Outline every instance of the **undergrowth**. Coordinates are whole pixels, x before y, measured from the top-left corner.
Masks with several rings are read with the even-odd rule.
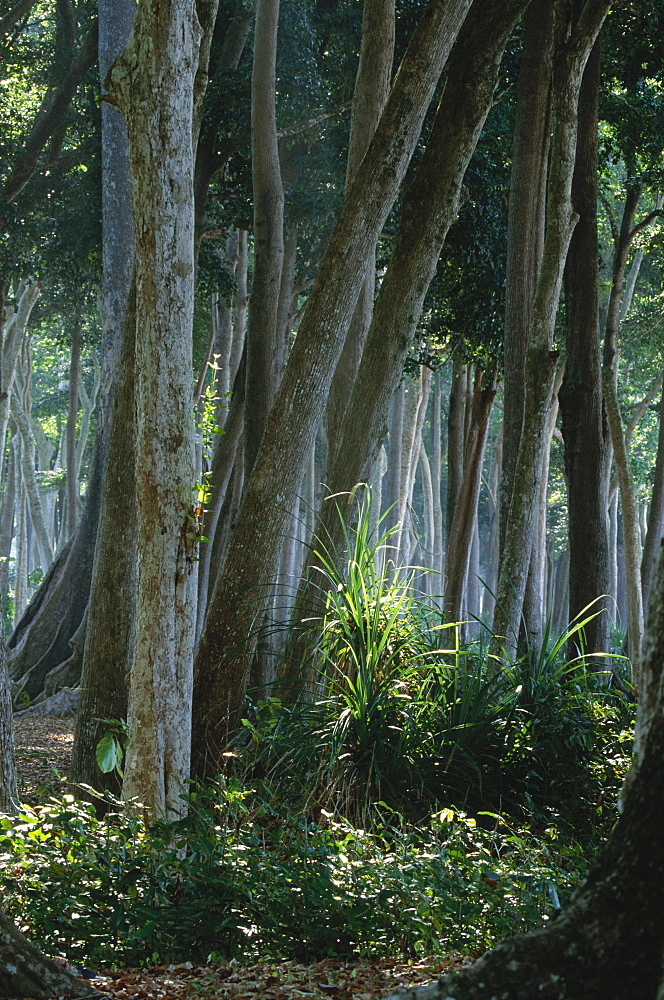
[[[140,820],[120,810],[97,820],[92,807],[67,797],[1,820],[0,863],[3,869],[2,906],[48,952],[62,951],[75,963],[131,966],[149,963],[220,960],[232,957],[273,956],[312,960],[327,956],[445,954],[452,950],[481,951],[505,935],[542,924],[582,875],[587,861],[578,845],[557,843],[553,831],[538,839],[495,816],[487,817],[492,829],[479,829],[474,820],[449,808],[434,815],[426,828],[400,828],[385,806],[381,832],[372,834],[323,816],[323,825],[275,806],[260,790],[221,780],[211,789],[191,791],[189,816],[180,822],[145,828]]]

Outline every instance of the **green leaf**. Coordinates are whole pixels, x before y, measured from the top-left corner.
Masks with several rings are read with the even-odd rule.
[[[96,748],[96,761],[102,773],[108,773],[112,771],[119,765],[122,755],[121,747],[113,733],[107,732],[100,740]]]

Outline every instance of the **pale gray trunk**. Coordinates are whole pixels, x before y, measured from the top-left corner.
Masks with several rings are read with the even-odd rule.
[[[136,239],[136,391],[137,600],[128,714],[130,733],[123,784],[123,797],[140,802],[154,816],[183,812],[184,783],[189,776],[190,722],[195,606],[187,591],[197,544],[191,521],[194,454],[193,402],[191,381],[194,266],[194,85],[199,62],[201,30],[193,0],[182,0],[163,11],[158,3],[148,1],[138,7],[128,47],[112,67],[107,84],[127,120]]]
[[[446,514],[447,536],[447,549],[449,557],[449,542],[457,504],[463,478],[463,469],[465,445],[465,412],[469,375],[468,365],[455,356],[453,360],[452,383],[450,393],[447,422],[447,466],[448,472]]]
[[[499,491],[501,478],[502,460],[503,426],[502,421],[494,444],[492,461],[488,477],[487,489],[489,506],[489,535],[488,539],[484,590],[482,605],[482,619],[487,628],[493,619],[500,558],[500,532]]]
[[[424,503],[424,547],[422,563],[427,570],[433,571],[434,567],[435,522],[433,481],[431,466],[424,441],[421,437],[419,457],[419,467],[421,472]],[[424,575],[423,588],[427,596],[431,596],[433,579],[432,572],[428,572]]]
[[[5,455],[6,437],[10,411],[10,402],[15,373],[30,315],[40,293],[41,283],[33,279],[29,279],[19,284],[16,297],[16,303],[10,315],[5,317],[2,327],[2,337],[0,355],[0,457]]]
[[[609,595],[611,599],[610,603],[612,620],[616,622],[620,617],[618,610],[618,506],[619,499],[617,487],[610,496],[609,511]],[[620,624],[625,628],[625,621]]]
[[[20,474],[17,479],[17,466],[15,454],[15,449],[17,445],[15,435],[12,436],[6,460],[6,474],[5,485],[0,514],[0,619],[5,605],[8,587],[8,563],[12,544],[14,520],[17,492],[17,483],[20,483]]]
[[[20,477],[20,456],[22,444],[18,441],[15,454],[17,469],[17,479],[19,486],[17,493],[16,518],[16,530],[15,547],[16,545],[13,624],[15,628],[28,604],[28,585],[27,581],[28,571],[27,511],[27,501],[24,483]]]
[[[30,403],[28,374],[24,384],[15,383],[11,401],[11,411],[21,439],[21,473],[26,492],[30,512],[30,516],[38,544],[41,568],[46,572],[53,559],[53,549],[45,521],[41,498],[36,477],[35,444],[28,409]]]
[[[444,528],[443,513],[441,497],[442,464],[444,459],[443,448],[442,421],[442,388],[440,375],[434,380],[433,430],[431,467],[433,502],[433,527],[434,531],[433,542],[432,568],[435,573],[431,583],[435,589],[431,592],[437,594],[441,593],[441,580],[443,569],[443,548]]]
[[[648,605],[649,594],[656,565],[657,555],[664,533],[664,390],[659,403],[659,422],[658,441],[653,488],[643,552],[641,569],[644,607]]]

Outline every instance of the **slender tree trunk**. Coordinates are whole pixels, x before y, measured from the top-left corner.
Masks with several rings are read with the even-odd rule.
[[[283,225],[284,195],[280,169],[276,122],[276,58],[279,0],[257,0],[251,92],[252,140],[252,166],[254,217],[254,266],[247,325],[247,397],[249,404],[245,410],[245,458],[247,474],[252,470],[261,441],[276,389],[275,352],[277,348],[277,323],[284,248]]]
[[[315,282],[265,432],[262,447],[246,490],[221,578],[214,593],[199,646],[194,710],[196,770],[199,775],[215,767],[228,736],[237,727],[253,652],[252,634],[265,603],[267,583],[273,573],[304,464],[313,446],[321,406],[325,400],[365,273],[370,249],[380,232],[399,190],[442,68],[470,5],[470,0],[432,0],[423,15],[403,60],[375,136],[349,188]],[[260,524],[260,540],[255,531]]]
[[[443,545],[444,529],[443,512],[441,499],[442,467],[444,457],[443,450],[442,417],[442,388],[440,375],[434,381],[433,427],[431,468],[433,499],[433,543],[432,568],[434,575],[431,581],[435,589],[431,591],[432,595],[441,593],[441,581],[443,569]]]
[[[450,393],[447,424],[448,447],[447,468],[448,473],[446,514],[447,522],[447,552],[446,569],[449,573],[449,544],[459,495],[463,481],[465,442],[465,411],[468,395],[467,390],[469,373],[467,365],[455,357],[453,361],[452,382]]]
[[[53,559],[53,549],[44,518],[44,513],[36,477],[35,446],[34,437],[30,423],[29,408],[30,403],[29,390],[29,372],[23,385],[15,384],[11,402],[12,414],[21,438],[21,473],[29,505],[30,516],[37,540],[42,569],[46,572]]]
[[[641,567],[644,607],[648,605],[650,589],[656,566],[657,553],[664,533],[664,390],[663,390],[659,406],[659,422],[658,443],[654,477],[654,481]]]
[[[503,456],[500,494],[501,552],[504,546],[505,529],[513,487],[517,456],[523,423],[525,367],[530,321],[542,260],[544,240],[547,166],[550,135],[549,123],[553,41],[554,4],[549,0],[532,0],[525,18],[524,45],[520,65],[508,210],[508,231],[505,304]]]
[[[17,482],[16,469],[15,450],[17,442],[13,434],[7,453],[6,463],[2,462],[6,469],[6,474],[2,476],[5,486],[0,513],[0,621],[4,621],[3,615],[8,589],[8,564],[13,536],[14,516],[17,494]]]
[[[464,456],[464,475],[455,507],[455,513],[449,540],[447,564],[447,583],[445,595],[445,608],[448,618],[454,622],[462,619],[464,603],[464,591],[467,580],[481,483],[482,469],[490,416],[496,392],[496,383],[492,375],[484,380],[481,371],[477,369],[475,377],[470,428]]]
[[[17,293],[17,303],[12,314],[5,320],[0,348],[0,457],[5,455],[7,429],[10,411],[10,402],[15,373],[22,346],[25,333],[32,310],[39,296],[41,287],[40,282],[31,279],[20,284]]]
[[[347,184],[351,180],[367,149],[377,126],[388,95],[394,54],[395,20],[395,0],[365,0],[363,7],[362,39],[359,64],[352,104],[347,175]],[[342,420],[356,374],[372,316],[375,285],[375,243],[370,252],[370,260],[365,281],[360,292],[343,348],[331,385],[327,406],[327,428],[330,460],[336,449]]]
[[[72,340],[70,358],[69,389],[69,401],[67,423],[67,441],[66,458],[67,480],[67,520],[64,535],[68,538],[72,536],[76,528],[79,500],[79,488],[76,455],[76,437],[78,410],[80,358],[81,348],[81,330],[80,321],[77,321],[72,332]]]
[[[0,634],[0,813],[11,813],[16,810],[18,797],[16,769],[14,755],[13,716],[7,670],[7,654],[4,635]]]

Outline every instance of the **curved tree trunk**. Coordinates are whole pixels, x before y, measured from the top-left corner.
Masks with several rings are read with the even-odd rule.
[[[470,0],[433,0],[426,9],[406,53],[372,143],[352,181],[319,270],[266,429],[262,447],[247,486],[223,570],[209,608],[197,656],[194,709],[196,770],[199,775],[215,769],[228,737],[238,724],[256,638],[255,631],[262,617],[304,465],[313,447],[318,421],[365,274],[370,249],[380,232],[399,190],[420,132],[424,116],[453,42],[470,5]]]
[[[429,284],[435,272],[440,252],[449,227],[456,217],[463,177],[493,99],[502,52],[513,26],[525,7],[525,0],[517,0],[493,9],[489,20],[484,2],[476,3],[462,29],[427,147],[413,182],[404,197],[401,223],[390,264],[379,292],[368,337],[344,423],[342,441],[332,468],[328,472],[327,485],[332,495],[351,491],[356,484],[368,481],[383,440],[389,411],[395,392],[400,391],[404,363],[409,350]],[[293,618],[295,623],[320,612],[315,565],[312,559],[303,580]],[[315,534],[324,541],[330,551],[340,553],[345,539],[333,504],[323,504]],[[307,668],[304,656],[292,654],[281,666],[282,677],[291,681],[293,698],[299,695]]]
[[[4,638],[0,633],[0,813],[11,813],[16,810],[17,802],[17,780],[14,753],[13,722],[13,716],[7,671],[7,653]]]

